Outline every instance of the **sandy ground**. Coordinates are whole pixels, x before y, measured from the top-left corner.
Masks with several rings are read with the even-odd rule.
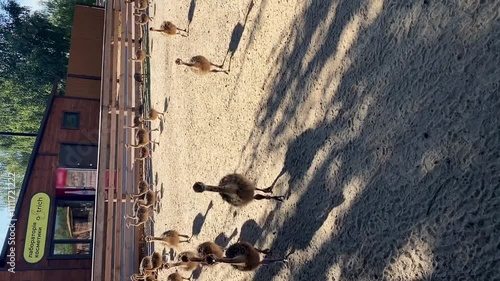
[[[154,172],[165,191],[161,214],[157,216],[155,230],[157,234],[169,229],[195,235],[191,244],[182,246],[179,250],[194,249],[198,243],[212,239],[226,246],[240,239],[271,250],[277,258],[295,249],[288,266],[278,264],[262,267],[254,272],[238,272],[225,264],[195,272],[197,280],[499,280],[500,274],[500,1],[490,0],[435,1],[333,0],[302,1],[294,0],[257,0],[244,25],[249,0],[171,1],[155,0],[156,10],[153,26],[158,27],[164,19],[186,28],[190,19],[190,37],[168,37],[151,32],[152,107],[159,109],[168,108],[160,137],[161,145],[153,154]],[[196,180],[215,185],[223,175],[234,172],[243,173],[263,188],[277,179],[274,195],[286,194],[290,197],[283,203],[256,201],[241,209],[230,207],[215,193],[193,193],[192,186]],[[217,64],[222,62],[229,47],[234,54],[229,75],[219,73],[199,75],[173,62],[200,54]]]

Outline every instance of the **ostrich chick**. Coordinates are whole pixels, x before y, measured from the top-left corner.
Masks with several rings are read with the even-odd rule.
[[[144,200],[141,199],[137,199],[142,196],[140,195],[135,195],[131,194],[130,197],[135,200],[134,204],[134,208],[137,206],[146,208],[150,208],[152,206],[156,205],[158,199],[158,195],[159,191],[148,190],[143,196],[144,196]]]
[[[134,217],[127,215],[123,216],[126,222],[126,227],[128,228],[131,226],[136,226],[134,227],[144,224],[150,217],[151,211],[149,208],[140,206],[139,207],[135,216]],[[136,223],[131,223],[126,220],[132,220]]]
[[[241,174],[229,174],[221,179],[218,186],[205,185],[203,182],[196,182],[193,186],[193,190],[198,193],[206,191],[215,192],[219,193],[223,200],[234,206],[240,207],[248,204],[253,200],[273,199],[274,200],[281,201],[285,200],[283,196],[266,196],[259,194],[255,194],[255,190],[272,194],[272,187],[264,189],[256,188],[253,183]]]
[[[154,19],[153,17],[149,17],[147,14],[143,13],[134,13],[135,16],[138,16],[135,21],[138,25],[144,25],[148,23],[148,22],[153,20]]]
[[[129,58],[129,61],[143,62],[147,57],[151,57],[150,56],[146,51],[142,49],[137,49],[135,53],[135,58]]]
[[[159,142],[149,140],[149,133],[153,131],[158,131],[158,129],[155,129],[150,131],[140,128],[142,129],[137,130],[136,134],[136,138],[138,142],[136,145],[125,144],[126,148],[139,148],[148,145],[149,143],[153,143],[159,145]]]
[[[187,30],[178,28],[176,25],[169,21],[164,21],[158,30],[152,27],[148,30],[155,32],[159,32],[165,35],[180,35],[184,37],[187,37],[189,33],[188,32]],[[187,34],[185,34],[181,33],[180,31],[182,31]]]
[[[186,262],[184,263],[193,262],[199,263],[205,266],[209,266],[215,264],[210,261],[213,259],[219,259],[223,258],[223,249],[215,243],[208,241],[201,244],[197,247],[197,254],[189,252],[185,252],[180,254],[180,258],[181,262]]]
[[[187,235],[180,234],[175,230],[168,230],[163,233],[160,237],[148,236],[145,237],[145,241],[148,242],[152,242],[157,241],[173,247],[178,247],[180,242],[181,243],[190,242],[189,236]],[[180,237],[185,238],[188,240],[180,240]]]
[[[141,116],[135,116],[133,120],[133,126],[126,126],[125,124],[124,128],[136,128],[140,127],[143,123],[143,120]]]
[[[178,272],[175,272],[171,274],[167,277],[167,281],[178,281],[187,280],[191,280],[191,278],[186,278],[181,276]]]
[[[222,258],[224,254],[223,250],[220,246],[213,242],[209,241],[208,241],[198,245],[197,250],[199,257],[204,258],[210,255],[214,255],[217,258]]]
[[[165,112],[160,112],[154,109],[150,109],[148,113],[148,118],[147,118],[142,121],[152,121],[162,118],[163,120]]]
[[[190,259],[193,259],[198,258],[196,253],[190,251],[186,251],[179,254],[179,262],[171,263],[164,262],[162,269],[170,268],[175,267],[179,267],[184,270],[187,271],[192,271],[196,269],[200,263],[195,261],[190,261]]]
[[[143,146],[145,147],[141,147],[140,150],[139,157],[136,157],[135,160],[143,160],[151,157],[151,152],[148,146]]]
[[[203,74],[211,72],[222,72],[226,74],[228,74],[229,73],[225,70],[221,69],[221,66],[217,65],[216,65],[211,62],[206,58],[203,56],[199,55],[191,58],[189,62],[185,62],[179,58],[174,62],[178,65],[185,65],[189,67],[193,70],[199,73]],[[212,66],[217,67],[217,69],[212,69]]]
[[[260,250],[253,247],[250,243],[246,242],[242,242],[231,245],[226,251],[225,257],[219,259],[212,255],[206,258],[206,262],[210,264],[217,263],[228,263],[236,269],[242,271],[251,271],[255,269],[261,265],[267,265],[272,263],[279,262],[287,263],[289,254],[285,258],[279,259],[271,259],[265,258],[262,260],[260,260],[260,253],[268,254],[270,250]]]

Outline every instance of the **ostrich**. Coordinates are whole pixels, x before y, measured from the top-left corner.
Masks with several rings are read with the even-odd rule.
[[[148,77],[147,76],[146,74],[141,74],[143,73],[136,72],[133,76],[134,80],[142,85],[144,85],[144,78]]]
[[[190,261],[191,258],[197,258],[197,254],[193,252],[189,251],[186,251],[179,254],[180,262],[170,263],[165,262],[163,265],[162,269],[170,268],[175,267],[179,267],[184,270],[187,271],[192,271],[196,269],[200,263],[194,261]]]
[[[142,120],[145,121],[152,121],[156,120],[161,117],[163,119],[165,112],[160,112],[154,109],[150,109],[148,113],[148,118]]]
[[[189,236],[187,235],[180,234],[175,230],[168,230],[163,233],[160,237],[148,236],[145,237],[145,241],[148,242],[154,242],[156,241],[161,242],[167,245],[177,248],[180,243],[189,243],[190,241]],[[185,238],[187,239],[185,240],[180,240],[180,237]]]
[[[148,192],[154,185],[147,182],[143,180],[139,182],[137,188],[138,193],[134,194],[137,196],[142,196]]]
[[[151,3],[149,0],[128,0],[130,1],[125,0],[125,3],[130,3],[134,2],[136,3],[135,8],[137,10],[142,11],[147,9]]]
[[[217,258],[222,258],[224,254],[224,249],[215,243],[210,241],[208,241],[198,245],[197,250],[198,255],[200,258],[204,258],[210,255],[214,255]]]
[[[153,206],[156,206],[158,198],[158,195],[159,191],[148,190],[144,195],[132,195],[131,193],[130,197],[135,200],[134,205],[134,209],[142,207],[147,208],[149,208]],[[142,196],[144,196],[144,199],[137,199]]]
[[[209,264],[220,263],[228,263],[236,269],[242,271],[251,271],[255,269],[261,265],[266,265],[277,262],[288,263],[288,257],[293,253],[289,253],[285,258],[279,259],[272,259],[264,258],[262,261],[260,258],[260,253],[269,254],[269,250],[260,250],[253,247],[250,243],[246,242],[241,242],[232,245],[226,250],[225,257],[221,258],[217,258],[213,255],[207,256],[205,262]]]
[[[178,281],[187,280],[191,280],[191,278],[186,278],[181,276],[178,272],[175,272],[171,274],[167,277],[167,281]]]
[[[227,70],[223,70],[221,66],[217,65],[216,65],[211,62],[206,58],[203,56],[199,55],[191,58],[189,62],[185,62],[181,59],[180,58],[176,59],[175,63],[178,65],[182,64],[191,67],[191,69],[199,73],[203,74],[211,72],[222,72],[226,74],[228,74]],[[217,69],[212,69],[212,66],[219,68]]]
[[[160,268],[162,267],[163,263],[163,259],[161,254],[157,252],[153,252],[153,253],[149,258],[150,262],[148,267],[143,267],[139,274],[134,274],[131,276],[131,280],[136,280],[145,279],[148,277],[153,276],[153,280],[157,278],[154,276]]]
[[[149,143],[153,143],[159,145],[159,142],[151,141],[149,138],[149,133],[153,131],[158,131],[158,129],[154,129],[150,131],[149,131],[146,129],[140,128],[142,129],[137,130],[136,134],[136,138],[138,141],[139,142],[135,145],[125,144],[126,148],[139,148],[148,145]]]
[[[130,279],[133,280],[154,280],[156,279],[155,276],[151,276],[152,277],[154,278],[152,279],[148,279],[148,277],[151,277],[145,275],[144,272],[146,269],[150,269],[153,267],[152,262],[152,257],[150,256],[145,256],[141,261],[139,265],[139,271],[138,275],[137,273],[130,276]]]
[[[146,51],[142,49],[137,49],[135,53],[135,58],[129,58],[129,61],[142,62],[148,57],[150,57],[150,56]]]
[[[141,116],[135,116],[133,120],[133,126],[126,126],[126,124],[123,128],[127,129],[128,128],[136,128],[140,127],[143,123],[143,120]]]
[[[145,146],[140,148],[140,152],[139,157],[136,157],[135,160],[143,160],[151,157],[151,153],[149,147],[147,146]]]
[[[135,19],[136,24],[140,25],[144,25],[148,23],[148,22],[153,20],[155,18],[151,17],[148,17],[150,16],[144,13],[134,13],[135,16],[137,16],[139,17]]]
[[[176,26],[176,25],[169,21],[164,21],[158,30],[152,27],[148,30],[155,32],[159,32],[165,35],[180,35],[184,37],[186,37],[190,34],[189,33],[186,29],[181,29]],[[187,34],[185,34],[181,33],[180,31],[182,31]]]
[[[272,193],[272,186],[265,189],[256,188],[253,183],[241,174],[228,174],[221,179],[218,186],[206,185],[201,182],[196,182],[193,186],[193,190],[198,193],[206,191],[216,192],[219,193],[223,200],[234,206],[239,207],[245,206],[253,200],[272,199],[278,201],[284,201],[284,196],[272,196],[257,194],[255,194],[255,190],[267,193]]]
[[[123,216],[126,222],[126,227],[128,228],[131,226],[139,226],[147,222],[150,217],[151,211],[153,211],[146,207],[139,206],[137,212],[134,217],[127,215]],[[130,220],[129,219],[134,221],[136,223],[131,223],[126,220]]]
[[[157,271],[158,269],[162,267],[163,263],[163,258],[161,254],[157,252],[153,252],[153,253],[151,256],[151,264],[152,264],[151,268],[145,269],[144,270],[144,274],[146,275],[150,275]]]
[[[215,262],[211,262],[212,259],[219,259],[223,258],[223,249],[219,246],[212,242],[208,241],[201,244],[197,247],[197,253],[189,252],[184,252],[179,255],[179,259],[184,263],[194,262],[195,263],[199,263],[205,266],[209,266],[215,264]]]

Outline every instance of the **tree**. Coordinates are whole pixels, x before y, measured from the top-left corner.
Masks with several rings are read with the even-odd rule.
[[[0,117],[1,131],[31,133],[37,133],[38,131],[47,100],[54,85],[60,84],[64,85],[67,67],[70,43],[76,0],[52,0],[43,2],[45,9],[41,12],[32,12],[26,7],[22,6],[14,0],[0,0],[0,54],[2,58],[0,62]],[[20,188],[33,147],[35,141],[35,137],[0,136],[0,174],[16,174],[16,189]],[[94,0],[83,0],[77,2],[83,4],[95,4]],[[6,203],[5,198],[0,197],[0,206]]]
[[[0,53],[2,57],[0,61],[0,122],[3,131],[12,132],[37,133],[47,100],[49,96],[53,83],[60,83],[65,75],[70,41],[63,38],[63,29],[53,25],[46,14],[36,12],[32,14],[29,9],[21,6],[12,0],[0,3],[0,7],[3,11],[0,15]],[[15,187],[17,195],[21,186],[35,140],[35,137],[1,136],[0,141],[0,173],[3,179],[9,175],[15,175]],[[0,198],[0,205],[12,204],[8,199],[7,193],[4,189]]]
[[[74,17],[74,13],[75,5],[78,4],[90,5],[95,4],[95,0],[51,0],[47,1],[41,1],[45,7],[45,11],[49,16],[50,22],[54,25],[59,27],[63,29],[65,34],[65,40],[70,41],[71,37],[71,33]]]
[[[49,17],[45,14],[40,12],[30,12],[28,8],[21,6],[13,0],[8,0],[0,4],[5,14],[0,14],[0,53],[4,59],[0,62],[0,75],[4,78],[12,79],[15,83],[23,84],[28,88],[36,92],[40,92],[41,88],[48,83],[60,82],[65,77],[68,58],[69,44],[69,40],[65,36],[64,28],[56,26],[49,21]]]

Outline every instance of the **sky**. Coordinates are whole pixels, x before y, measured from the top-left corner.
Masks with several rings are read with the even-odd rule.
[[[32,11],[37,10],[41,10],[42,8],[42,6],[40,0],[17,0],[22,6],[26,6],[30,7]]]
[[[2,251],[4,243],[4,240],[7,234],[7,229],[10,221],[10,217],[7,208],[4,208],[0,207],[0,252]]]
[[[11,222],[11,217],[9,211],[9,206],[11,211],[16,206],[14,201],[7,202],[5,202],[8,206],[3,206],[3,201],[1,206],[0,204],[0,253],[3,248],[5,238],[7,234],[7,230],[10,222]],[[4,173],[0,173],[0,192],[7,192],[10,187],[9,185],[5,185],[8,181],[10,177]],[[6,154],[0,150],[0,155],[4,156]]]

